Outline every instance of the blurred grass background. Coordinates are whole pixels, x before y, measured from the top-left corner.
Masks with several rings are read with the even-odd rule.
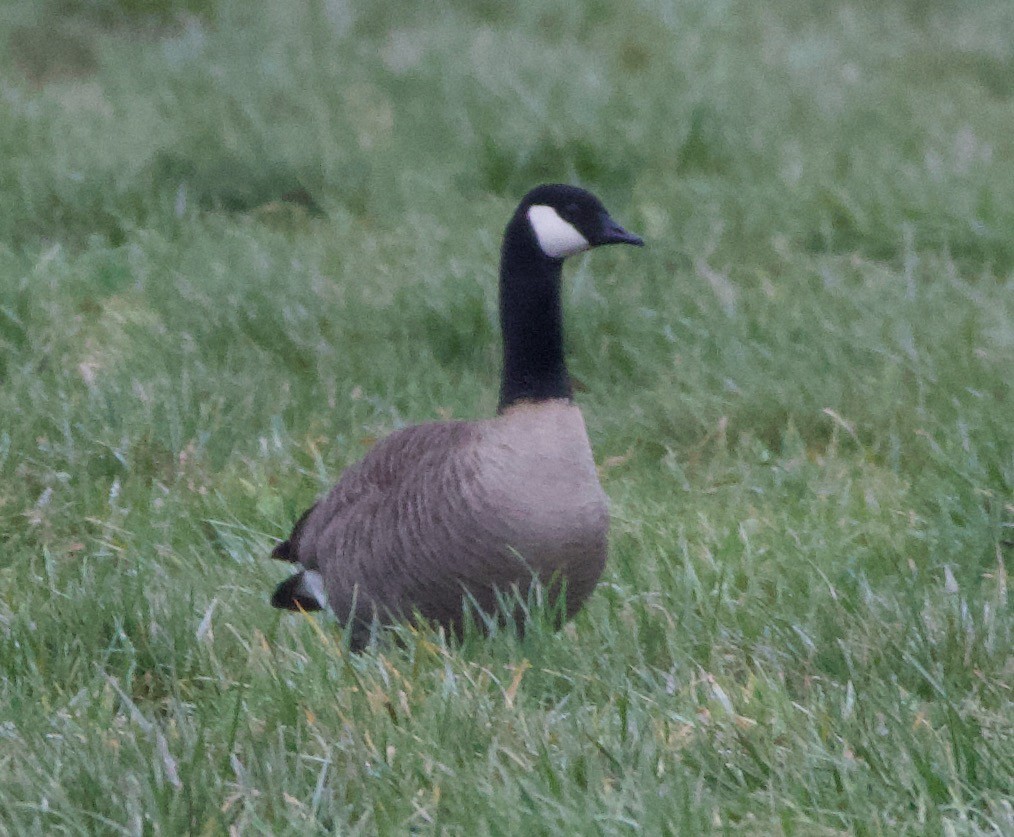
[[[1008,833],[1013,829],[1010,623],[1006,568],[1014,525],[1014,293],[1014,17],[1006,0],[563,3],[429,3],[227,0],[25,0],[0,11],[0,827],[7,832],[588,833]],[[567,269],[568,351],[614,517],[610,569],[586,610],[563,633],[470,640],[457,650],[424,633],[349,660],[332,621],[278,617],[265,598],[284,570],[264,557],[301,510],[378,436],[411,421],[485,415],[495,408],[498,361],[495,276],[500,231],[520,194],[543,179],[582,183],[650,244],[643,252],[598,252]]]

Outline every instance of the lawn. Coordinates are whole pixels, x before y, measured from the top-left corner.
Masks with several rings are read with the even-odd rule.
[[[0,833],[219,834],[1014,834],[1014,660],[1007,572],[1014,553],[1014,25],[1009,0],[679,0],[630,3],[288,0],[25,0],[0,10]],[[648,247],[580,256],[564,277],[568,354],[612,513],[610,565],[586,608],[558,634],[537,620],[527,637],[469,635],[461,644],[406,627],[359,657],[346,653],[334,618],[274,612],[267,597],[289,570],[266,557],[302,510],[380,436],[411,422],[492,414],[498,387],[496,265],[500,233],[520,195],[546,179],[588,186]]]

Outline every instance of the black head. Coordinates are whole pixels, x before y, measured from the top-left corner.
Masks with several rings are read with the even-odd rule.
[[[620,243],[643,246],[641,238],[625,230],[613,220],[601,203],[594,195],[580,188],[562,184],[549,184],[536,187],[521,200],[515,218],[524,220],[529,226],[536,242],[546,256],[558,260],[597,246]]]

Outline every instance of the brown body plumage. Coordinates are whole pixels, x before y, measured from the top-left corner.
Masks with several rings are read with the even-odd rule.
[[[576,612],[592,590],[605,564],[608,523],[607,501],[599,483],[581,413],[574,404],[563,400],[513,407],[497,418],[475,422],[441,422],[407,428],[380,441],[367,457],[345,473],[340,483],[315,506],[299,527],[297,557],[304,569],[320,572],[329,605],[344,622],[355,612],[354,644],[360,646],[375,615],[383,621],[412,617],[415,612],[434,622],[457,628],[463,615],[463,599],[469,598],[487,614],[497,613],[497,593],[526,592],[534,577],[552,590],[565,580],[566,617]]]
[[[593,589],[605,565],[608,523],[607,499],[599,483],[582,415],[572,400],[562,357],[558,284],[563,255],[551,249],[558,227],[539,230],[530,226],[531,206],[545,210],[546,190],[563,190],[570,210],[576,197],[593,203],[599,228],[564,228],[562,241],[571,247],[578,229],[586,246],[617,241],[640,242],[613,223],[591,195],[568,187],[541,187],[526,196],[506,232],[501,270],[502,315],[506,356],[500,413],[494,418],[471,422],[440,422],[405,428],[380,441],[363,460],[348,469],[338,484],[298,522],[290,538],[275,549],[274,556],[301,565],[301,571],[279,586],[272,601],[277,607],[315,609],[326,602],[342,622],[352,624],[351,646],[359,649],[368,639],[371,625],[419,616],[457,631],[469,606],[494,615],[506,594],[526,594],[535,579],[548,588],[551,600],[564,590],[566,619],[576,613]],[[519,305],[530,313],[520,318],[512,300],[523,292]]]

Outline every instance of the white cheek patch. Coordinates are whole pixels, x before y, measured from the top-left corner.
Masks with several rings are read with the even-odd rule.
[[[298,592],[299,595],[310,599],[314,599],[322,608],[326,608],[328,603],[321,574],[313,570],[306,570],[301,575]]]
[[[566,221],[549,205],[532,205],[528,210],[527,215],[540,247],[544,253],[552,258],[563,258],[589,249],[590,245],[588,241],[573,225]]]

